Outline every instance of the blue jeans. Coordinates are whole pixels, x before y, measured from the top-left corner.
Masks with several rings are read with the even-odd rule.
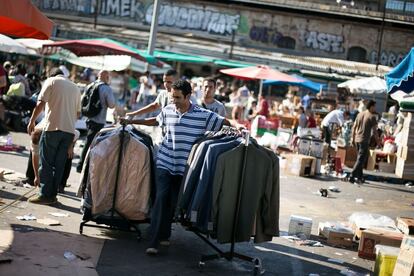
[[[68,153],[68,149],[72,142],[75,134],[61,131],[43,131],[40,140],[40,165],[39,169],[40,183],[40,195],[47,198],[54,198],[57,194],[59,185],[61,184]]]
[[[169,239],[171,235],[171,225],[177,202],[179,192],[182,180],[182,175],[172,175],[166,170],[157,168],[156,173],[156,196],[151,215],[151,224],[150,228],[151,232],[150,247],[157,248],[159,244],[159,241]]]

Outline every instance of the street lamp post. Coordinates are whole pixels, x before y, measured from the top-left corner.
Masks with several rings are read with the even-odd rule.
[[[154,50],[156,42],[156,39],[158,27],[158,20],[161,2],[163,0],[154,0],[154,5],[151,23],[150,33],[149,38],[147,52],[149,55],[153,55]],[[146,63],[145,68],[146,71],[149,71],[149,65],[150,64]]]
[[[378,71],[378,68],[380,63],[380,59],[382,48],[383,35],[385,23],[386,7],[386,1],[388,0],[384,0],[383,10],[382,19],[381,27],[380,31],[379,44],[378,42],[377,56],[376,71]]]

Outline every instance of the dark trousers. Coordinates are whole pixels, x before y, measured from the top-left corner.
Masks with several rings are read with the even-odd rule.
[[[69,177],[72,165],[72,159],[67,158],[64,169],[63,178],[60,184],[59,188],[59,192],[62,193],[63,193],[67,183],[67,181]]]
[[[369,144],[367,143],[357,143],[358,155],[356,162],[351,173],[351,177],[361,179],[363,176],[363,169],[366,163],[368,157],[369,151]]]
[[[323,126],[323,130],[324,140],[328,145],[330,148],[331,144],[331,140],[332,136],[330,127]]]
[[[151,216],[151,224],[150,228],[151,230],[150,247],[157,248],[160,241],[169,239],[171,235],[171,225],[177,202],[179,192],[182,180],[182,175],[172,175],[166,170],[156,168],[156,197]]]
[[[32,155],[32,151],[30,150],[27,166],[26,171],[26,178],[31,185],[33,185],[35,177],[34,168],[33,170]]]
[[[65,164],[67,159],[67,155],[68,149],[72,142],[75,134],[61,131],[43,131],[40,140],[40,166],[39,170],[40,182],[40,195],[50,199],[57,195],[58,189],[61,184],[63,177]]]
[[[96,135],[104,126],[104,124],[100,124],[89,120],[86,123],[87,129],[87,133],[86,142],[83,148],[81,155],[80,160],[77,166],[77,170],[79,171],[82,169],[84,161],[85,161],[86,155],[91,144]]]

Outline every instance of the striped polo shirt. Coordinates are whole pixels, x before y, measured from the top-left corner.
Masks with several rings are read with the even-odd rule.
[[[196,140],[202,136],[203,136],[206,131],[216,131],[221,129],[224,119],[224,118],[215,113],[192,104],[187,112],[183,113],[178,112],[174,104],[170,104],[163,108],[161,112],[157,117],[157,120],[160,126],[165,128],[166,133],[160,146],[157,157],[157,168],[168,170],[172,175],[183,175],[188,157],[192,147]]]

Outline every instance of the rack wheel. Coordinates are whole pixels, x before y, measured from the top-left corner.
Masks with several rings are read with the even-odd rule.
[[[199,261],[198,266],[199,268],[203,268],[205,266],[205,262],[201,261]]]
[[[253,259],[254,266],[253,273],[254,276],[261,275],[263,275],[265,272],[266,271],[262,269],[262,263],[260,258],[257,258]]]

